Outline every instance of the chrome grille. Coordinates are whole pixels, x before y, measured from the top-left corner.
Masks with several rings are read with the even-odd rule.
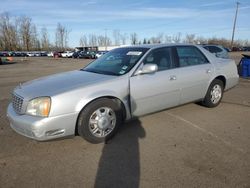
[[[12,104],[15,111],[20,114],[22,110],[23,100],[23,98],[22,97],[17,95],[18,94],[13,93],[12,96]]]

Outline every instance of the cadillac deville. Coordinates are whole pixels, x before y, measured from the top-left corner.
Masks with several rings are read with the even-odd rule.
[[[238,75],[236,66],[234,60],[217,58],[206,50],[199,46],[182,44],[161,44],[159,45],[144,45],[119,48],[113,50],[105,54],[82,69],[64,73],[61,73],[38,79],[21,84],[15,88],[12,94],[12,102],[8,105],[7,115],[10,122],[10,126],[17,132],[22,135],[41,141],[78,134],[91,143],[99,143],[111,138],[117,131],[119,126],[125,121],[140,116],[183,104],[193,102],[200,102],[207,107],[216,107],[220,102],[223,96],[223,92],[235,86],[238,82]]]

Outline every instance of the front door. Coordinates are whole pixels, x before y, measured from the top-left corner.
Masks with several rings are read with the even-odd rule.
[[[131,110],[132,116],[138,116],[154,112],[178,105],[180,101],[180,89],[179,82],[176,78],[175,72],[176,70],[172,60],[172,48],[167,47],[156,49],[151,51],[144,60],[143,64],[151,63],[152,64],[157,64],[158,68],[157,72],[149,74],[143,74],[130,77],[130,88]]]

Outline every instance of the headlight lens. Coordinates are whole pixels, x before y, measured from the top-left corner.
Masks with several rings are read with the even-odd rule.
[[[35,116],[48,117],[50,110],[51,105],[51,101],[50,97],[38,97],[40,98],[31,99],[33,100],[29,101],[27,108],[26,113],[27,114]]]

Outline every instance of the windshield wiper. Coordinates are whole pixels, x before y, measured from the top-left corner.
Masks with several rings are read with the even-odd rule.
[[[82,71],[91,72],[101,74],[101,73],[97,71],[90,69],[92,70],[88,69],[79,69]]]
[[[91,69],[79,69],[82,71],[92,72],[95,73],[100,74],[111,75],[118,76],[120,75],[112,72],[106,71],[95,70]]]

